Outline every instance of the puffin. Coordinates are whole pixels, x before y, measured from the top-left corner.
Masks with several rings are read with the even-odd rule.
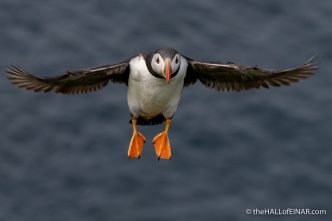
[[[142,154],[145,137],[137,128],[138,125],[153,125],[165,123],[165,129],[153,138],[153,144],[156,155],[159,159],[170,160],[172,155],[168,134],[172,119],[177,109],[183,89],[198,82],[217,91],[241,91],[256,88],[268,88],[272,86],[277,87],[294,83],[306,78],[315,73],[318,68],[319,60],[316,55],[303,64],[294,68],[279,70],[271,70],[258,67],[241,65],[230,62],[207,62],[195,60],[181,54],[173,48],[162,48],[150,53],[141,53],[117,64],[100,66],[73,71],[68,71],[63,74],[53,77],[39,77],[10,64],[6,70],[7,77],[15,86],[38,92],[53,92],[65,94],[76,94],[92,92],[103,88],[110,82],[127,85],[127,98],[133,131],[128,150],[128,158],[134,158],[139,159]]]

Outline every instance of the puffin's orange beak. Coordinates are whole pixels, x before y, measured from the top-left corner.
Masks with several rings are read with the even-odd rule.
[[[171,68],[171,64],[169,60],[166,60],[165,65],[165,69],[164,74],[165,72],[165,78],[168,84],[170,82],[172,70]]]

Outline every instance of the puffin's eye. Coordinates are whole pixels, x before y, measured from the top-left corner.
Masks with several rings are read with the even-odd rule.
[[[156,63],[159,64],[160,62],[160,60],[158,56],[156,59]]]
[[[179,62],[179,60],[177,56],[175,62],[177,65]]]

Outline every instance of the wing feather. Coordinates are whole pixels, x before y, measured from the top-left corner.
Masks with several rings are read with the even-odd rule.
[[[70,94],[75,94],[92,92],[100,89],[106,86],[110,80],[115,83],[123,83],[128,84],[129,70],[129,62],[123,62],[118,64],[109,66],[103,66],[71,72],[55,77],[48,78],[44,78],[38,77],[26,72],[19,68],[14,66],[9,66],[6,71],[7,77],[12,83],[18,87],[23,88],[37,92],[48,92],[53,91],[57,93]]]
[[[289,85],[298,81],[306,78],[313,74],[318,69],[319,57],[313,57],[304,64],[295,68],[283,70],[270,70],[258,68],[257,66],[251,67],[244,66],[231,63],[224,64],[222,63],[211,63],[196,61],[188,58],[188,69],[185,81],[185,86],[195,83],[198,80],[208,87],[223,91],[238,91],[263,87],[268,88],[272,86],[278,87],[284,85]]]

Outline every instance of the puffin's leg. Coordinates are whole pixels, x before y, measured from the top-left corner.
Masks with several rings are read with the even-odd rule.
[[[130,143],[128,151],[128,158],[135,158],[139,159],[142,153],[143,145],[145,142],[145,138],[141,133],[137,131],[136,124],[137,126],[137,120],[133,118],[132,117],[133,134]]]
[[[172,119],[167,118],[166,121],[166,125],[165,130],[154,137],[153,142],[157,157],[158,157],[158,161],[160,159],[171,159],[171,149],[169,140],[168,135],[168,131],[170,126],[171,120]]]

